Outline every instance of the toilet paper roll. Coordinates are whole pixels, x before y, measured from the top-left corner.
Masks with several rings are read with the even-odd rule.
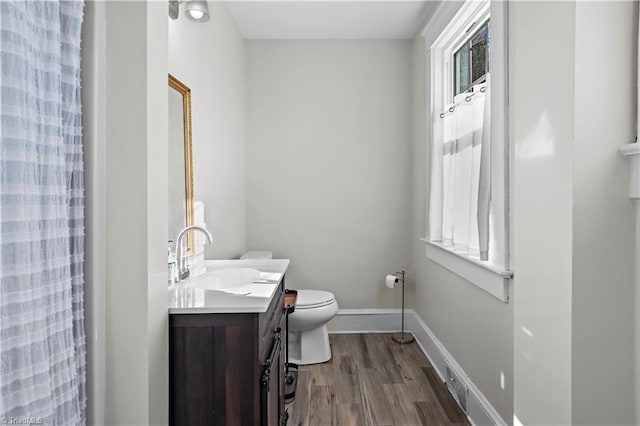
[[[386,287],[390,288],[394,288],[395,286],[398,282],[399,281],[397,276],[395,275],[390,275],[392,274],[386,276],[386,278],[385,283],[386,281]]]

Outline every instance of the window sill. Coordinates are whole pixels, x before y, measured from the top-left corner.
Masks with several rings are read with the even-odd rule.
[[[499,268],[481,261],[453,251],[446,247],[438,243],[431,242],[424,238],[420,238],[426,245],[426,256],[430,259],[494,296],[507,304],[509,300],[508,284],[513,275],[512,271]]]

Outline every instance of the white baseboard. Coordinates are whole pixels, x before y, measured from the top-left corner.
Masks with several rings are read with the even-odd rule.
[[[401,325],[401,310],[397,309],[340,309],[332,320],[327,324],[329,333],[341,334],[354,333],[384,333],[400,331]],[[413,320],[413,316],[407,309],[405,312],[405,328],[409,331],[408,322]]]
[[[470,379],[458,363],[414,310],[409,309],[405,311],[405,330],[413,334],[418,344],[429,360],[444,383],[446,376],[446,367],[448,366],[468,388],[469,392],[467,402],[467,415],[470,422],[475,425],[503,425],[507,424]],[[329,333],[339,334],[354,333],[375,333],[398,332],[401,327],[401,310],[395,309],[342,309],[337,314],[328,324]]]

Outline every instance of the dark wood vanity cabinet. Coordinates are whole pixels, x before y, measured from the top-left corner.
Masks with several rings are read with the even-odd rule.
[[[284,279],[280,284],[266,312],[260,313],[172,314],[169,319],[170,323],[169,345],[170,383],[169,412],[170,424],[174,426],[217,425],[261,425],[276,426],[285,424],[284,399],[284,283]]]

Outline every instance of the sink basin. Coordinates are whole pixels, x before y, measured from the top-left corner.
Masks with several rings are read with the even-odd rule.
[[[226,290],[250,284],[255,281],[260,280],[261,274],[259,270],[251,268],[226,268],[209,271],[203,275],[188,280],[192,286],[207,290]]]

